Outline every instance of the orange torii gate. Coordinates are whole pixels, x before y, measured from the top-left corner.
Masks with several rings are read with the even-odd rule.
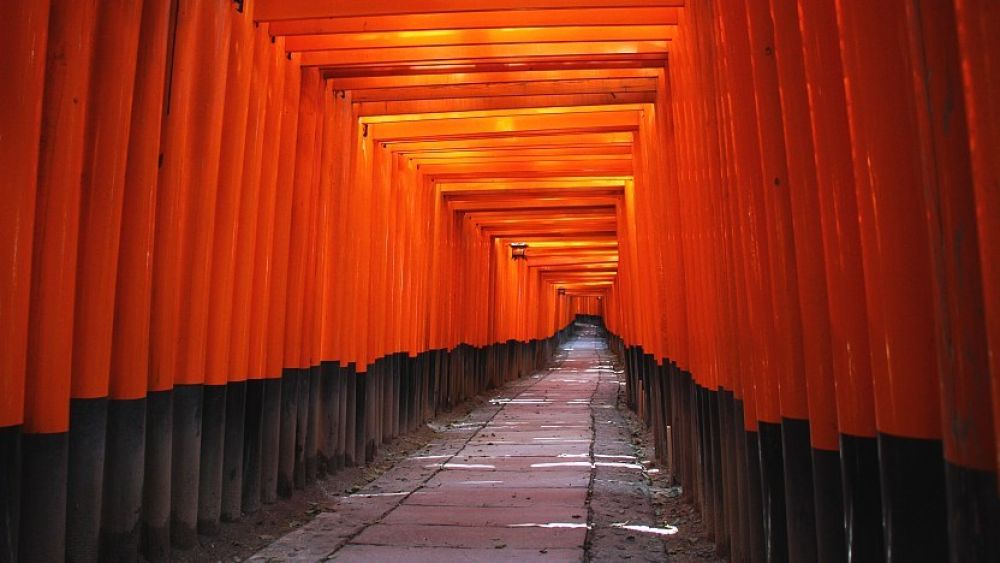
[[[998,560],[1000,393],[1000,13],[992,0],[702,0],[365,0],[168,0],[59,2],[26,0],[0,6],[7,28],[0,42],[0,168],[4,169],[0,235],[0,560],[161,559],[329,472],[370,460],[379,445],[449,406],[543,364],[578,315],[601,316],[628,368],[628,401],[654,429],[658,455],[702,512],[721,554],[735,560]]]

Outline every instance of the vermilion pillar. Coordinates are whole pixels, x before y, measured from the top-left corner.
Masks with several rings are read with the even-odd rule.
[[[992,398],[995,452],[997,459],[992,471],[1000,471],[1000,359],[1000,222],[1000,192],[994,188],[1000,183],[1000,161],[994,156],[1000,148],[1000,98],[995,94],[1000,88],[1000,59],[997,55],[1000,37],[991,31],[1000,23],[1000,8],[987,0],[956,0],[957,26],[963,64],[963,81],[974,189],[984,294],[984,308]]]
[[[839,457],[821,453],[813,457],[816,475],[840,475],[843,481],[844,539],[848,556],[862,560],[880,557],[882,548],[880,495],[878,481],[867,476],[877,473],[877,449],[875,441],[874,401],[869,353],[867,303],[864,290],[864,278],[850,139],[835,6],[827,2],[801,0],[798,4],[812,128],[830,320],[830,332],[840,452]],[[827,492],[826,502],[836,505],[836,492]]]
[[[814,467],[839,456],[834,385],[830,332],[830,319],[813,142],[801,31],[796,3],[771,0],[770,6],[774,29],[774,51],[777,67],[787,160],[787,181],[794,240],[794,252],[802,332],[803,371],[790,378],[789,384],[795,391],[804,384],[808,398],[808,409],[799,413],[807,413],[807,420],[785,418],[783,428],[786,479],[788,494],[790,556],[792,560],[840,561],[845,557],[843,549],[843,515],[839,466],[832,462],[814,472]],[[811,455],[798,456],[792,452],[811,450]],[[794,404],[797,393],[787,393]],[[812,484],[811,490],[803,489],[806,484]]]
[[[245,437],[247,382],[249,367],[251,301],[260,194],[260,170],[264,129],[266,95],[271,66],[271,45],[265,25],[254,28],[253,45],[252,77],[250,85],[239,203],[238,229],[234,270],[235,278],[232,296],[232,335],[230,340],[229,383],[227,390],[225,449],[223,471],[223,492],[221,514],[222,520],[231,521],[239,519],[243,510],[244,448],[248,446]]]
[[[249,298],[250,312],[245,439],[244,443],[249,454],[244,456],[243,512],[256,512],[264,498],[264,467],[273,467],[276,472],[276,434],[269,436],[270,425],[278,423],[277,410],[280,399],[280,384],[276,379],[266,377],[267,329],[270,314],[269,297],[272,275],[273,243],[278,155],[285,79],[283,41],[278,39],[268,47],[267,62],[269,67],[267,87],[263,94],[263,118],[258,177],[259,187],[257,230],[254,246],[251,294]]]
[[[935,326],[937,343],[942,433],[944,448],[950,559],[954,561],[994,560],[1000,558],[1000,538],[986,530],[1000,529],[1000,501],[995,494],[995,442],[992,422],[993,416],[986,376],[989,372],[984,293],[978,234],[993,236],[989,228],[977,230],[977,216],[970,149],[976,145],[976,139],[970,139],[970,117],[975,115],[967,110],[966,99],[956,93],[962,89],[962,60],[954,2],[938,1],[911,6],[909,37],[915,70],[912,83],[921,107],[920,122],[922,156],[930,161],[922,195],[926,206],[933,276]]]
[[[192,121],[190,117],[196,88],[195,73],[188,70],[196,66],[199,43],[199,18],[208,16],[191,1],[180,1],[177,7],[168,36],[172,41],[168,47],[172,53],[168,89],[165,94],[157,194],[153,264],[149,385],[147,400],[147,434],[144,497],[144,547],[146,556],[152,560],[167,560],[170,556],[172,497],[174,386],[181,370],[183,289],[188,270],[185,261],[185,233],[188,227],[191,178],[187,148],[192,140]]]
[[[839,0],[837,4],[859,215],[876,409],[886,560],[947,559],[947,538],[941,532],[946,526],[940,418],[935,371],[937,364],[932,263],[925,201],[922,195],[933,183],[934,156],[925,152],[921,142],[921,123],[926,115],[925,102],[914,89],[914,77],[920,73],[918,45],[910,46],[911,28],[919,19],[911,2],[868,3]],[[911,494],[917,486],[926,492],[920,495]]]
[[[228,49],[224,108],[222,112],[221,144],[219,155],[211,263],[204,373],[203,405],[197,525],[199,533],[209,535],[217,533],[222,515],[224,478],[236,479],[223,471],[225,460],[242,456],[242,442],[235,451],[236,441],[227,439],[230,378],[231,341],[233,334],[233,300],[239,221],[250,85],[252,78],[255,27],[252,21],[252,2],[241,13],[231,6],[227,16],[231,21],[231,39]]]
[[[71,392],[67,532],[67,557],[72,560],[96,560],[99,556],[100,521],[92,515],[102,513],[108,406],[117,269],[136,64],[143,2],[99,1],[97,12],[84,159],[74,326],[73,371]]]
[[[221,141],[232,21],[229,15],[233,5],[199,4],[192,8],[197,11],[196,24],[198,66],[188,71],[193,77],[194,85],[186,115],[188,132],[185,146],[179,147],[182,178],[187,187],[182,238],[182,264],[177,371],[174,380],[173,450],[171,488],[171,541],[179,548],[188,549],[196,545],[202,437],[204,422],[204,386],[206,375],[206,353],[214,236],[219,178]],[[218,403],[217,394],[211,394],[213,408]]]
[[[788,557],[794,560],[815,558],[815,520],[812,493],[811,457],[808,446],[808,412],[798,274],[796,260],[797,242],[793,225],[793,212],[790,192],[805,187],[790,184],[785,148],[789,141],[785,137],[780,92],[774,27],[767,0],[748,0],[747,6],[758,125],[759,129],[770,258],[770,272],[776,328],[772,344],[776,349],[775,375],[778,379],[782,417],[781,440],[781,457],[787,528]],[[780,558],[782,552],[776,548],[773,553]]]
[[[146,396],[149,376],[150,316],[153,265],[150,259],[153,250],[160,134],[163,104],[170,2],[163,0],[147,0],[143,2],[137,54],[122,208],[120,243],[115,288],[115,303],[110,363],[109,402],[107,424],[106,482],[115,484],[105,488],[101,556],[112,559],[126,559],[139,551],[143,500],[146,430]]]
[[[282,115],[278,149],[279,155],[275,188],[276,194],[275,221],[273,242],[272,279],[269,301],[269,325],[264,373],[268,379],[267,384],[268,407],[276,412],[266,414],[272,418],[273,434],[268,434],[267,439],[272,443],[273,459],[264,467],[262,493],[265,502],[270,503],[277,499],[279,488],[279,465],[284,458],[281,453],[279,432],[286,423],[279,413],[288,400],[284,395],[284,385],[281,381],[284,366],[293,366],[294,356],[285,352],[285,341],[287,318],[288,273],[293,204],[296,194],[296,185],[294,181],[294,167],[296,162],[297,138],[301,82],[300,69],[296,61],[284,61],[281,70],[285,75],[281,109]]]
[[[0,245],[0,312],[5,320],[0,325],[0,476],[0,552],[0,559],[17,560],[18,553],[21,483],[21,428],[24,412],[24,394],[32,261],[32,244],[34,236],[37,176],[48,33],[49,1],[7,3],[1,8],[3,20],[9,22],[11,29],[0,37],[0,50],[7,54],[5,64],[0,65],[0,79],[9,86],[0,90],[0,138],[17,140],[0,151],[0,168],[5,171],[0,188],[0,240],[7,241]]]
[[[69,407],[72,368],[73,324],[81,187],[94,34],[96,1],[55,6],[50,16],[44,104],[38,172],[38,191],[33,249],[31,303],[26,380],[21,502],[20,556],[21,560],[57,560],[65,558]]]

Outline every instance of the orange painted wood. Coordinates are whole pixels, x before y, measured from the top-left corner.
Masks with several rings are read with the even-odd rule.
[[[72,396],[76,398],[97,398],[107,396],[109,392],[115,298],[130,129],[142,8],[142,2],[110,2],[99,3],[93,56],[95,61],[90,83],[90,99],[85,146],[77,275],[77,293],[74,329]]]
[[[362,5],[342,3],[336,0],[257,0],[255,18],[259,20],[278,20],[396,14],[415,14],[431,12],[467,12],[471,7],[477,10],[527,10],[552,9],[573,9],[593,7],[623,8],[636,7],[678,7],[684,5],[684,0],[482,0],[473,7],[462,1],[448,0],[429,0],[414,2],[394,0],[373,0]]]
[[[363,373],[386,355],[545,339],[580,314],[599,314],[624,344],[691,374],[701,389],[730,391],[743,403],[745,430],[790,418],[810,420],[814,448],[837,450],[838,434],[943,439],[948,461],[979,470],[995,470],[1000,392],[997,384],[996,203],[994,9],[980,0],[941,2],[913,11],[912,3],[730,0],[684,4],[678,0],[542,0],[317,2],[258,0],[242,15],[231,3],[90,1],[69,5],[4,8],[16,25],[3,40],[10,57],[0,133],[11,139],[0,228],[0,311],[5,329],[0,367],[0,425],[25,424],[30,432],[65,431],[70,397],[137,398],[181,384],[225,384],[334,361]],[[524,259],[512,259],[512,243],[527,243]]]
[[[995,470],[995,444],[990,389],[983,374],[989,372],[981,267],[977,223],[973,174],[965,100],[952,94],[962,88],[961,57],[955,11],[951,3],[935,3],[920,10],[919,17],[909,28],[911,50],[920,79],[913,79],[913,86],[920,103],[920,126],[923,157],[932,163],[924,190],[933,277],[932,281],[937,349],[942,434],[945,459],[959,466],[985,471]]]
[[[0,256],[0,315],[4,320],[0,325],[0,427],[19,425],[23,422],[25,377],[30,301],[31,275],[36,202],[37,172],[45,80],[50,2],[42,1],[4,3],[1,16],[11,28],[0,37],[0,50],[5,53],[5,64],[0,65],[0,78],[6,86],[0,92],[0,139],[17,139],[0,151],[0,169],[4,170],[0,210]]]
[[[153,274],[151,255],[154,251],[159,152],[167,55],[170,3],[165,1],[146,0],[143,4],[135,69],[135,82],[129,131],[122,208],[120,245],[115,286],[113,331],[111,348],[109,396],[114,399],[140,399],[146,395],[149,374],[151,302]]]
[[[770,7],[774,27],[775,49],[780,85],[782,116],[786,145],[790,202],[795,243],[795,261],[798,279],[798,295],[801,313],[803,357],[804,362],[801,383],[805,384],[808,395],[808,416],[813,447],[831,451],[839,449],[835,401],[829,400],[835,393],[831,344],[829,303],[827,294],[826,271],[820,216],[813,138],[809,109],[808,88],[798,13],[795,5],[772,1]]]
[[[168,76],[168,90],[164,102],[164,118],[160,150],[162,155],[158,181],[153,266],[149,391],[162,391],[171,389],[179,375],[181,362],[180,349],[182,289],[187,272],[184,256],[185,233],[188,227],[190,187],[189,159],[186,150],[190,141],[191,122],[189,118],[196,88],[194,74],[187,70],[196,65],[199,42],[200,20],[202,13],[193,2],[182,2],[178,4],[173,35],[171,71]]]
[[[645,25],[668,25],[677,23],[681,9],[649,7],[611,8],[595,7],[571,9],[498,10],[486,11],[473,9],[459,12],[416,13],[403,15],[328,17],[273,21],[270,28],[275,35],[335,34],[369,32],[418,31],[445,29],[470,29],[565,26]]]
[[[867,301],[865,297],[860,235],[845,94],[835,9],[831,4],[800,0],[800,28],[802,32],[805,71],[808,88],[824,251],[836,402],[839,432],[857,437],[875,437],[874,398],[869,349]]]
[[[286,39],[286,50],[300,52],[355,50],[364,49],[415,48],[445,46],[453,47],[479,45],[492,45],[543,44],[573,42],[609,42],[660,41],[672,38],[676,33],[676,26],[637,25],[627,26],[606,26],[582,28],[578,26],[552,27],[519,27],[515,28],[462,30],[452,29],[436,29],[431,31],[381,32],[370,32],[347,34],[292,35]]]
[[[46,84],[43,106],[37,176],[37,192],[31,272],[32,277],[24,405],[24,431],[31,433],[67,432],[69,421],[69,403],[72,373],[73,323],[81,196],[80,178],[84,168],[87,117],[97,6],[95,1],[54,6],[50,15],[45,68]]]
[[[860,219],[866,295],[868,301],[871,353],[878,430],[895,436],[930,439],[941,438],[937,382],[932,367],[937,365],[934,330],[932,277],[925,203],[913,190],[929,181],[920,157],[919,101],[912,84],[914,65],[908,45],[890,38],[906,35],[908,18],[903,5],[840,4],[838,11],[857,196]],[[879,83],[880,89],[860,86]]]
[[[594,83],[613,83],[617,81],[653,79],[663,76],[663,70],[654,68],[623,68],[597,70],[587,69],[565,70],[534,70],[483,72],[461,72],[449,73],[330,78],[334,88],[340,90],[349,90],[356,94],[365,93],[370,96],[380,92],[390,93],[396,90],[422,89],[435,90],[447,87],[475,86],[481,89],[488,88],[493,85],[507,87],[518,85],[525,88],[532,87],[537,82],[545,84],[555,82]]]
[[[776,348],[774,372],[780,391],[781,415],[788,418],[808,419],[808,407],[805,382],[799,288],[795,259],[795,245],[788,173],[775,57],[766,48],[774,42],[774,32],[767,0],[746,0],[754,67],[754,79],[758,121],[760,127],[764,192],[766,201],[773,307],[776,324],[773,344]]]
[[[503,107],[518,103],[513,97],[534,99],[539,107],[558,107],[564,105],[592,105],[650,103],[654,99],[650,94],[656,91],[655,79],[641,78],[615,81],[605,80],[552,82],[543,84],[532,82],[488,85],[458,86],[438,86],[422,88],[400,88],[357,91],[356,100],[366,102],[366,106],[372,108],[392,108],[407,107],[422,108],[416,112],[388,111],[380,113],[434,113],[440,111],[472,111],[463,107],[477,103],[488,110],[491,103]],[[567,104],[581,94],[589,94],[589,96],[580,96],[575,104]]]
[[[253,51],[253,78],[250,85],[241,188],[239,216],[237,222],[239,226],[236,250],[232,314],[233,333],[230,344],[230,381],[244,381],[249,377],[251,368],[250,362],[252,301],[260,210],[261,190],[261,168],[267,107],[267,95],[274,54],[265,27],[259,27],[254,30]]]
[[[995,188],[1000,180],[1000,163],[994,156],[1000,146],[1000,101],[995,94],[1000,85],[1000,59],[997,55],[999,38],[991,31],[1000,21],[1000,9],[992,2],[975,0],[955,0],[958,38],[963,62],[963,81],[976,209],[977,227],[984,293],[984,312],[988,345],[995,447],[997,454],[995,469],[1000,467],[1000,356],[1000,226],[997,219],[1000,215],[1000,194]]]
[[[273,275],[275,218],[278,184],[279,143],[281,136],[286,75],[284,66],[287,61],[280,40],[268,49],[268,83],[263,103],[264,119],[262,131],[257,228],[254,249],[252,284],[249,340],[248,377],[252,379],[262,379],[267,377],[267,336],[271,313],[270,298]]]
[[[206,385],[225,385],[235,373],[231,369],[231,345],[234,332],[233,314],[237,249],[240,229],[247,227],[240,223],[244,173],[244,160],[246,153],[249,100],[254,59],[254,25],[244,16],[232,8],[228,16],[231,21],[231,38],[228,48],[224,107],[221,112],[222,123],[213,235],[208,310],[208,323],[204,376]]]
[[[301,335],[305,282],[307,276],[306,265],[308,241],[312,234],[311,212],[313,207],[311,198],[318,177],[317,170],[319,165],[318,154],[322,124],[320,118],[322,111],[319,105],[325,93],[317,71],[307,71],[301,73],[300,96],[295,159],[293,198],[291,216],[287,279],[288,278],[284,343],[285,367],[302,368],[309,367],[303,360]]]
[[[182,259],[186,270],[182,287],[179,372],[174,382],[181,384],[200,384],[205,383],[212,274],[213,246],[215,235],[223,122],[228,73],[229,45],[232,34],[232,20],[229,16],[231,6],[214,6],[200,10],[198,51],[200,62],[195,76],[196,84],[190,107],[190,131],[186,146],[185,173],[189,184],[187,221]]]
[[[323,354],[327,359],[346,361],[346,339],[355,328],[344,321],[351,304],[346,298],[344,291],[350,281],[346,275],[342,275],[350,266],[349,257],[354,249],[350,238],[351,226],[348,220],[321,224],[326,234],[323,239],[330,249],[323,270],[323,316],[324,344],[329,350],[329,355]],[[333,168],[328,181],[344,187],[350,186],[350,175],[353,171],[351,161],[354,155],[339,151],[338,147],[350,146],[357,134],[356,120],[353,120],[353,101],[348,93],[337,94],[328,82],[325,98],[334,100],[329,117],[332,121],[325,122],[321,134],[331,135],[323,146],[327,156],[322,161]],[[351,189],[339,189],[334,192],[331,202],[335,209],[349,209],[349,200],[355,195]]]
[[[276,181],[275,222],[273,240],[272,280],[269,301],[269,312],[265,376],[271,378],[280,377],[283,368],[293,361],[291,355],[286,355],[285,343],[289,279],[289,260],[293,207],[296,197],[295,166],[297,159],[300,97],[302,84],[297,58],[293,58],[283,64],[281,71],[285,73],[280,136],[278,143],[279,156]]]
[[[533,60],[555,57],[582,59],[604,55],[665,55],[668,50],[668,40],[654,41],[624,41],[551,43],[541,50],[536,43],[512,44],[495,47],[491,45],[473,46],[412,47],[367,49],[351,49],[303,52],[302,62],[303,66],[317,66],[325,68],[340,65],[385,65],[414,63],[427,64],[431,63],[446,64],[451,61],[470,61],[527,58]]]

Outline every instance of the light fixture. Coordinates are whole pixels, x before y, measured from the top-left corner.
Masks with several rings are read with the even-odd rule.
[[[526,259],[526,250],[528,246],[527,243],[521,242],[510,243],[511,253],[511,259],[515,260],[522,259]]]

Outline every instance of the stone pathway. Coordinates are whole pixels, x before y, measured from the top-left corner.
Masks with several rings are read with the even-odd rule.
[[[604,340],[597,338],[595,327],[586,327],[563,347],[548,369],[499,389],[495,398],[460,421],[441,429],[441,438],[400,463],[356,493],[336,500],[333,511],[322,513],[307,525],[281,538],[250,559],[254,561],[536,561],[572,561],[667,560],[664,543],[676,529],[654,523],[645,464],[637,459],[626,424],[617,408],[620,379]]]

